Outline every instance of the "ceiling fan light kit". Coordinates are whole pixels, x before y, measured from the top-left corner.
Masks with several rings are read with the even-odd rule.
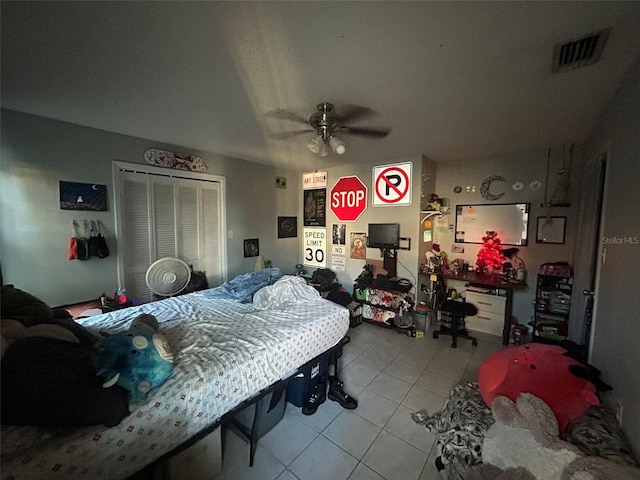
[[[329,139],[329,144],[333,152],[337,154],[341,155],[345,153],[346,149],[344,142],[344,141],[335,136],[331,136]]]
[[[372,138],[383,138],[390,133],[390,129],[381,129],[350,127],[345,124],[349,121],[369,116],[375,113],[368,107],[350,106],[345,107],[345,112],[341,115],[337,114],[333,104],[324,102],[317,105],[317,111],[310,115],[308,121],[303,119],[296,114],[283,110],[277,110],[268,114],[275,118],[307,124],[311,129],[278,133],[275,138],[286,139],[296,135],[314,131],[317,135],[307,143],[307,148],[313,153],[323,157],[328,155],[329,151],[342,156],[346,151],[346,143],[334,133],[362,136]]]
[[[308,142],[307,147],[311,152],[315,154],[319,154],[323,141],[322,139],[319,135],[318,137],[314,137]]]

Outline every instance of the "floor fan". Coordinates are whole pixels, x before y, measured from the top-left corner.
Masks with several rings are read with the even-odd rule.
[[[153,294],[159,297],[170,297],[176,295],[185,289],[189,283],[191,278],[191,269],[185,262],[177,258],[167,257],[155,261],[148,269],[146,273],[146,284]]]

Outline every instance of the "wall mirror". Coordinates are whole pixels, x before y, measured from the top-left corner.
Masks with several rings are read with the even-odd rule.
[[[526,246],[528,242],[528,227],[530,203],[512,203],[508,204],[478,204],[456,205],[455,243],[475,243],[480,244],[487,231],[496,231],[503,245],[515,245]]]

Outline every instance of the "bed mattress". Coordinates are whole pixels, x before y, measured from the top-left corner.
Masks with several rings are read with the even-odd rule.
[[[82,325],[92,330],[105,330],[112,332],[126,330],[134,317],[141,313],[152,314],[157,318],[175,356],[174,372],[164,384],[150,392],[147,400],[141,404],[130,403],[131,414],[115,427],[90,427],[69,431],[30,427],[2,426],[2,455],[1,476],[2,480],[39,479],[118,479],[128,477],[218,421],[226,413],[280,379],[285,378],[300,366],[339,343],[349,328],[348,310],[323,298],[278,308],[257,310],[252,303],[240,303],[236,300],[207,298],[204,291],[167,299],[85,319]]]

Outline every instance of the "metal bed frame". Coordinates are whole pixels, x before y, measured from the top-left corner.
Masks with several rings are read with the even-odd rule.
[[[250,443],[250,454],[249,465],[253,466],[258,440],[258,435],[262,413],[262,409],[256,406],[253,417],[251,428],[248,428],[234,418],[239,412],[252,405],[256,404],[269,394],[273,393],[267,413],[275,407],[285,392],[288,384],[299,372],[306,369],[321,360],[328,359],[334,363],[336,374],[339,370],[338,360],[342,354],[342,347],[350,342],[350,336],[345,336],[334,346],[310,360],[293,371],[285,378],[279,380],[262,390],[252,397],[244,401],[222,416],[210,426],[206,427],[188,440],[161,456],[153,462],[129,478],[129,480],[139,480],[143,478],[149,478],[143,475],[147,472],[157,472],[160,468],[164,479],[165,467],[169,459],[193,445],[227,422],[231,423]]]

